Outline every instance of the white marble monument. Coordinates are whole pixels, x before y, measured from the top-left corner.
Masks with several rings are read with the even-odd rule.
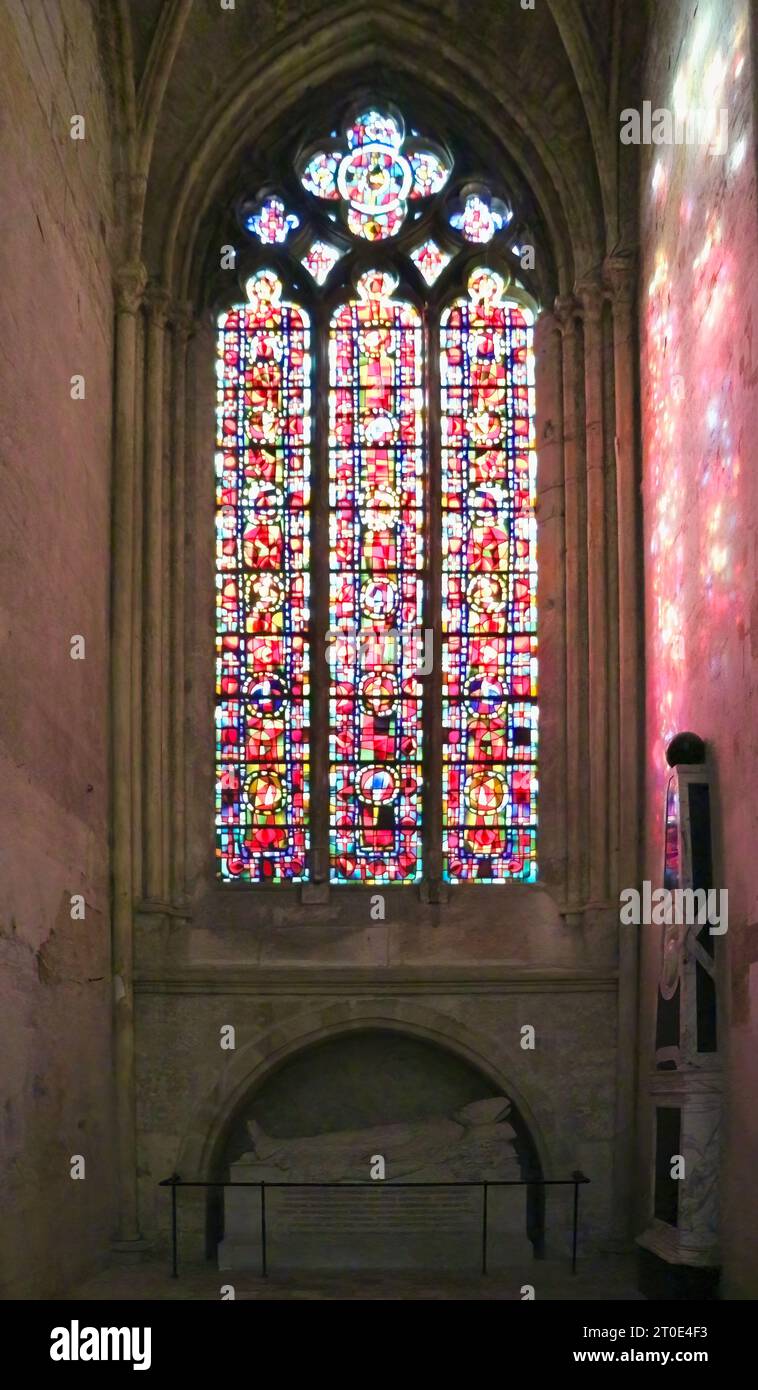
[[[253,1148],[230,1167],[231,1182],[264,1184],[267,1262],[270,1273],[298,1270],[444,1270],[459,1273],[481,1270],[484,1195],[481,1187],[423,1187],[425,1183],[519,1180],[521,1174],[513,1142],[515,1133],[506,1120],[511,1102],[501,1097],[469,1104],[451,1117],[280,1140],[265,1133],[254,1119],[247,1123]],[[492,1186],[487,1189],[487,1269],[530,1265],[534,1254],[526,1234],[526,1188]],[[262,1204],[260,1187],[225,1188],[225,1236],[219,1247],[219,1269],[262,1269]],[[368,1182],[380,1156],[384,1161],[385,1177],[363,1187],[354,1184]],[[297,1187],[297,1183],[330,1183],[332,1187]]]

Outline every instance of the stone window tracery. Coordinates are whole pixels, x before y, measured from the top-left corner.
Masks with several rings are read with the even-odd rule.
[[[444,147],[406,129],[398,111],[364,102],[348,115],[343,133],[305,149],[297,163],[300,192],[270,187],[239,206],[239,220],[250,240],[245,277],[247,300],[220,315],[218,337],[216,795],[218,873],[223,881],[410,884],[420,880],[498,883],[536,879],[537,752],[536,561],[533,322],[528,296],[513,278],[511,207],[480,184],[453,181],[454,159]]]

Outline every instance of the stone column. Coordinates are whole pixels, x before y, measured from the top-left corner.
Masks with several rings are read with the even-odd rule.
[[[150,906],[166,902],[166,888],[163,803],[167,790],[167,759],[163,736],[164,592],[164,543],[163,466],[165,332],[169,298],[164,290],[153,287],[148,294],[148,314],[145,391],[144,558],[143,634],[144,708],[143,732],[144,744],[144,804],[143,808],[144,896]]]
[[[608,826],[607,776],[608,726],[608,634],[605,536],[606,528],[603,412],[602,289],[599,281],[591,280],[578,287],[584,330],[584,375],[586,466],[588,663],[589,773],[589,839],[588,843],[589,899],[592,904],[604,903],[607,894]]]
[[[172,438],[170,487],[170,537],[171,611],[169,699],[169,794],[166,799],[167,817],[165,832],[167,838],[171,901],[174,906],[182,904],[186,889],[185,866],[186,840],[184,701],[185,640],[185,568],[186,548],[185,491],[187,432],[187,354],[189,337],[195,329],[189,306],[180,306],[173,315]]]
[[[563,461],[561,429],[562,407],[562,351],[560,327],[552,311],[542,311],[535,325],[534,338],[536,392],[538,563],[539,664],[541,701],[540,710],[540,795],[547,813],[540,813],[540,876],[566,900],[567,861],[565,803],[566,772],[565,705],[562,696],[566,684],[565,601]],[[551,698],[543,698],[549,689]]]
[[[131,624],[132,628],[131,669],[132,698],[131,713],[132,736],[131,757],[132,801],[132,879],[134,902],[142,898],[143,862],[142,817],[143,813],[143,746],[142,725],[143,713],[142,628],[143,596],[141,579],[143,571],[144,490],[143,464],[144,456],[144,388],[145,380],[146,320],[144,301],[137,315],[137,335],[134,374],[132,389],[135,397],[133,442],[135,463],[133,474],[133,560],[135,581],[133,586]]]
[[[563,438],[563,471],[565,522],[566,686],[566,813],[567,837],[566,910],[570,918],[580,910],[582,896],[583,808],[581,792],[583,747],[581,710],[583,662],[581,608],[580,530],[579,425],[577,418],[577,397],[580,381],[579,345],[577,331],[578,302],[571,295],[556,300],[555,315],[562,332]]]
[[[641,767],[640,632],[641,565],[638,552],[639,522],[639,497],[635,418],[635,363],[636,344],[633,305],[637,271],[632,256],[618,255],[605,261],[604,278],[610,290],[613,318],[613,352],[615,388],[618,558],[619,740],[619,813],[620,821],[619,872],[620,888],[633,887],[638,883]],[[623,1242],[630,1236],[633,1217],[637,1037],[638,1033],[639,945],[637,929],[620,926],[618,940],[619,981],[618,1004],[618,1046],[614,1164],[614,1207],[617,1235]]]
[[[115,425],[113,487],[111,693],[113,882],[112,919],[112,965],[114,985],[114,1064],[118,1209],[117,1234],[119,1243],[131,1243],[139,1239],[137,1203],[133,991],[132,778],[132,613],[135,585],[134,550],[135,436],[138,315],[146,280],[145,266],[136,262],[124,267],[117,278],[115,390]]]
[[[619,751],[618,586],[617,495],[615,444],[615,384],[614,380],[612,307],[606,296],[603,307],[602,324],[604,397],[604,426],[606,541],[605,563],[607,596],[608,678],[608,784],[607,789],[608,823],[607,836],[608,858],[607,878],[609,898],[617,901],[619,890],[618,865],[620,830],[619,777]]]
[[[610,289],[613,317],[613,345],[615,392],[618,524],[619,646],[619,795],[625,832],[622,836],[619,868],[621,887],[635,886],[639,867],[641,758],[640,739],[640,665],[641,659],[640,616],[641,566],[638,548],[640,503],[636,448],[635,369],[636,341],[633,304],[636,282],[636,266],[633,257],[620,255],[606,260],[604,267],[605,280]]]

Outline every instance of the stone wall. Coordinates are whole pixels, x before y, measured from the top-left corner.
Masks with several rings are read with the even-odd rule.
[[[754,337],[758,313],[755,142],[752,121],[750,6],[743,0],[681,0],[656,7],[642,94],[655,108],[724,108],[728,114],[726,146],[712,153],[701,145],[643,146],[641,176],[643,261],[641,280],[643,477],[647,687],[648,803],[647,878],[661,883],[665,746],[675,732],[691,729],[706,740],[715,771],[717,791],[715,884],[729,891],[729,918],[721,1017],[726,1056],[726,1105],[722,1203],[724,1286],[727,1297],[758,1295],[755,1232],[758,1221],[758,1191],[755,1186],[757,1050],[758,872],[756,854],[756,810],[758,649],[755,574],[758,534],[758,476],[755,465],[758,389]],[[660,942],[650,928],[645,930],[642,1039],[651,1047]],[[640,1133],[639,1172],[650,1171],[650,1117],[645,1109]],[[644,1082],[651,1058],[649,1050],[640,1070]]]
[[[48,5],[36,0],[0,0],[0,68],[2,227],[0,239],[0,338],[3,359],[0,427],[3,502],[0,511],[0,664],[0,784],[3,788],[0,841],[0,1024],[3,1079],[3,1228],[0,1281],[3,1297],[44,1297],[74,1282],[106,1250],[111,1231],[110,1035],[107,722],[109,653],[110,435],[112,392],[112,297],[108,239],[112,222],[110,117],[103,83],[93,6],[83,0]],[[87,1160],[85,1181],[71,1181],[70,1158],[79,1153]],[[76,634],[85,638],[85,660],[71,660],[70,641]],[[70,139],[71,116],[85,116],[85,139]],[[71,400],[72,375],[85,377],[85,400]],[[71,919],[71,897],[85,898],[85,920]]]

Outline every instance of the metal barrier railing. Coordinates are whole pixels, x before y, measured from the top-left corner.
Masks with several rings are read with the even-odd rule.
[[[473,1180],[427,1182],[378,1182],[374,1180],[358,1180],[346,1182],[280,1182],[183,1181],[176,1173],[157,1185],[171,1188],[172,1270],[172,1277],[178,1279],[177,1188],[198,1188],[257,1187],[260,1191],[261,1241],[261,1276],[266,1278],[268,1274],[267,1247],[266,1190],[284,1188],[354,1189],[364,1187],[374,1190],[412,1188],[480,1188],[482,1192],[482,1251],[481,1274],[487,1275],[487,1196],[489,1188],[515,1186],[526,1187],[573,1186],[572,1252],[571,1273],[576,1274],[579,1206],[579,1188],[592,1181],[578,1170],[568,1179]]]

